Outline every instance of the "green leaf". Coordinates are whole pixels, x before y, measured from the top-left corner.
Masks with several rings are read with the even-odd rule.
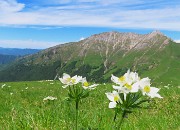
[[[142,100],[137,103],[134,104],[129,107],[136,108],[141,106],[138,106],[145,102],[149,102],[151,100],[148,99],[144,99],[146,100]]]

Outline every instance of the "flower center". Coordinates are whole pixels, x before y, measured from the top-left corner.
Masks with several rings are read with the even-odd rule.
[[[71,79],[71,82],[74,84],[76,80],[77,79]]]
[[[125,77],[123,76],[122,75],[119,79],[120,83],[121,82],[125,81]]]
[[[150,91],[150,86],[145,86],[144,88],[144,92],[149,93]]]
[[[118,96],[114,96],[114,100],[116,103],[119,99],[119,97]]]
[[[67,82],[70,82],[71,80],[71,78],[67,78]]]
[[[86,88],[87,86],[88,88],[89,84],[88,82],[84,82],[83,84]]]
[[[130,90],[132,89],[132,85],[130,85],[126,83],[124,86]]]

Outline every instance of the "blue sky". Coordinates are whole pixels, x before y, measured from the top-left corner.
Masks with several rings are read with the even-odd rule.
[[[110,31],[129,32],[133,32],[143,34],[149,33],[154,30],[159,30],[172,39],[180,42],[180,0],[149,0],[151,1],[143,0],[74,0],[0,0],[0,47],[34,48],[45,48],[64,43],[68,42],[79,41],[79,40],[90,36],[97,33],[105,32]]]

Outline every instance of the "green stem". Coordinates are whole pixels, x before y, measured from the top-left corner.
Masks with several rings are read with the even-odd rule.
[[[118,125],[117,130],[119,130],[121,127],[124,119],[126,115],[126,111],[123,111],[121,119]]]
[[[75,130],[79,129],[78,128],[78,124],[77,126],[78,120],[78,107],[79,101],[76,101],[76,117],[75,121],[76,119],[75,126]]]

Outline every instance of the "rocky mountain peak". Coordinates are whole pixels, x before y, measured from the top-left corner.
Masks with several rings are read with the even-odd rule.
[[[156,34],[160,35],[164,35],[161,31],[157,30],[153,31],[150,33],[153,34],[158,35]]]
[[[166,36],[163,33],[157,30],[154,31],[148,34],[138,34],[130,32],[126,33],[117,32],[117,31],[106,32],[98,34],[93,35],[86,39],[85,38],[86,42],[96,42],[94,41],[98,42],[96,41],[101,42],[109,42],[107,41],[116,42],[123,41],[127,40],[132,41],[136,40],[135,41],[143,39],[147,39],[148,40],[154,38],[154,37],[159,35],[160,36]]]
[[[124,33],[113,31],[111,32],[106,32],[98,34],[93,35],[86,39],[85,40],[86,43],[95,43],[99,42],[102,43],[100,42],[109,43],[121,43],[128,40],[138,39],[142,36],[141,35],[133,33]]]

